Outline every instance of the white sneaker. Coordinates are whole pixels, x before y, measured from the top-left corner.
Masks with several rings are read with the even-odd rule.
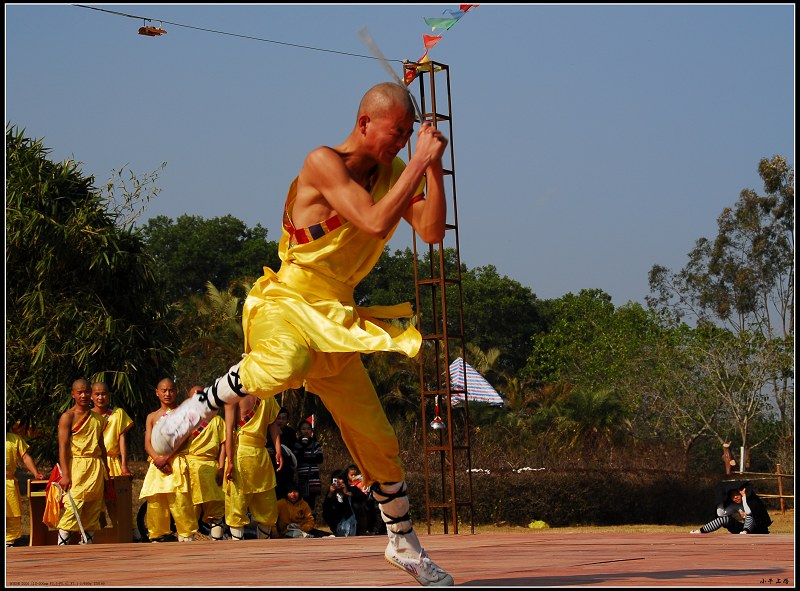
[[[403,552],[399,551],[390,543],[385,552],[385,560],[390,564],[406,572],[415,578],[422,586],[450,586],[454,585],[453,578],[432,561],[424,549],[417,555],[413,555],[410,551]]]
[[[700,529],[690,530],[690,534],[700,534],[702,533]]]

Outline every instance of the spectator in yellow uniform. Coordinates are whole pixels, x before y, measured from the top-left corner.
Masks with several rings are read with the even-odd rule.
[[[217,414],[207,421],[202,421],[189,437],[186,457],[189,468],[191,493],[198,525],[201,520],[209,532],[209,538],[213,540],[222,540],[224,531],[223,527],[225,511],[225,496],[222,486],[224,471],[225,447],[223,443],[225,438],[225,423],[221,415]],[[203,386],[196,386],[189,390],[189,397],[202,390]]]
[[[158,455],[153,449],[151,443],[151,433],[155,424],[177,407],[177,391],[174,381],[169,378],[164,378],[157,384],[156,395],[160,402],[160,408],[149,414],[146,420],[145,449],[151,463],[145,476],[139,498],[147,501],[146,521],[149,539],[153,542],[167,541],[171,534],[170,514],[174,520],[178,536],[178,541],[193,541],[198,529],[198,525],[191,496],[189,470],[186,455],[188,439],[172,453],[165,455]]]
[[[65,494],[69,493],[73,500],[64,503],[64,509],[57,524],[59,545],[69,545],[72,533],[80,532],[82,525],[86,538],[81,537],[81,543],[92,543],[94,534],[100,527],[100,515],[103,509],[105,486],[108,479],[107,457],[102,434],[106,419],[91,411],[91,389],[88,381],[82,378],[73,382],[71,394],[75,405],[61,415],[58,426],[59,462],[61,477],[58,483]]]
[[[244,528],[250,523],[248,508],[256,525],[258,539],[270,538],[277,521],[276,476],[266,445],[268,433],[276,453],[276,460],[279,471],[283,464],[280,437],[280,429],[275,422],[280,407],[273,397],[263,400],[251,395],[239,398],[238,403],[225,406],[226,446],[225,490],[226,496],[226,522],[230,529],[231,539],[240,540],[244,538]]]
[[[5,447],[6,451],[5,459],[6,473],[6,547],[12,547],[21,536],[22,503],[16,473],[21,462],[36,479],[41,480],[45,478],[36,466],[35,462],[28,452],[29,446],[25,440],[15,433],[7,431]]]

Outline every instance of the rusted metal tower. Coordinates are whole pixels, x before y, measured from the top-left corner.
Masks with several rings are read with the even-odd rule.
[[[468,402],[465,389],[458,390],[451,382],[449,364],[458,356],[464,358],[465,342],[457,209],[453,126],[449,66],[431,61],[424,64],[406,64],[404,74],[410,69],[416,70],[423,121],[429,121],[449,139],[448,149],[443,159],[448,218],[445,237],[441,243],[434,245],[424,244],[415,233],[413,239],[416,306],[423,342],[419,360],[419,366],[428,534],[431,533],[432,516],[438,513],[444,526],[444,533],[459,533],[459,523],[468,524],[474,534]],[[455,409],[452,403],[454,393],[463,396],[464,401]]]

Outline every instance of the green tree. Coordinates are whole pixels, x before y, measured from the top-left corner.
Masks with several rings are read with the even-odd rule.
[[[220,290],[209,281],[206,286],[206,291],[203,295],[193,294],[175,306],[175,321],[182,343],[176,369],[177,381],[184,393],[194,385],[209,385],[215,379],[224,373],[241,358],[244,345],[244,339],[242,323],[242,309],[244,300],[253,285],[244,279],[232,282],[225,290]]]
[[[262,275],[264,265],[276,271],[280,265],[277,243],[267,241],[267,230],[259,225],[249,229],[245,223],[230,215],[208,219],[199,216],[183,215],[174,220],[166,216],[157,216],[148,220],[141,230],[149,252],[156,261],[155,273],[161,286],[168,292],[172,302],[176,302],[189,295],[204,293],[208,282],[225,287],[237,279],[254,279]]]
[[[176,349],[176,336],[166,317],[167,307],[156,288],[152,265],[141,238],[129,229],[120,228],[100,192],[93,185],[93,177],[83,177],[77,162],[52,163],[41,140],[26,138],[23,131],[8,125],[6,135],[6,296],[7,300],[6,337],[7,372],[6,393],[7,420],[29,426],[48,436],[49,452],[56,450],[53,440],[58,417],[70,404],[71,382],[80,377],[105,380],[116,394],[116,402],[127,409],[135,420],[142,422],[149,409],[143,395],[151,392],[158,379],[170,373]]]
[[[524,366],[531,352],[531,336],[544,329],[544,321],[541,315],[539,303],[531,289],[506,276],[500,276],[493,264],[464,271],[462,275],[462,285],[464,304],[464,322],[467,341],[476,345],[482,350],[498,349],[500,354],[495,370],[513,376]]]
[[[718,232],[715,239],[700,238],[690,253],[687,265],[676,273],[660,265],[654,265],[649,276],[651,294],[647,299],[648,305],[673,323],[686,319],[699,325],[714,324],[729,328],[740,342],[752,342],[751,335],[760,335],[761,343],[772,352],[768,355],[749,355],[744,358],[749,363],[770,363],[770,368],[750,368],[754,375],[769,371],[771,375],[767,383],[760,386],[771,390],[772,404],[778,413],[786,445],[783,453],[790,454],[794,424],[793,359],[794,341],[794,171],[781,156],[760,160],[758,169],[764,183],[764,196],[750,189],[743,190],[735,206],[724,210],[718,219]],[[783,457],[780,463],[793,464],[793,458]]]
[[[553,383],[564,381],[593,390],[602,389],[629,382],[632,373],[638,373],[632,363],[639,360],[639,354],[642,343],[652,335],[656,327],[654,316],[646,312],[639,304],[631,303],[617,309],[613,304],[609,295],[601,290],[581,290],[577,296],[571,293],[550,302],[544,309],[549,328],[534,335],[531,340],[531,352],[522,375],[535,379],[542,383]]]

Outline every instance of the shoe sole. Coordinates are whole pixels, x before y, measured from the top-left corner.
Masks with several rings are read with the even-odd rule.
[[[453,586],[454,584],[453,578],[448,573],[445,578],[437,582],[428,582],[421,580],[409,570],[405,567],[389,559],[388,557],[384,556],[385,562],[411,576],[420,584],[424,586]]]

